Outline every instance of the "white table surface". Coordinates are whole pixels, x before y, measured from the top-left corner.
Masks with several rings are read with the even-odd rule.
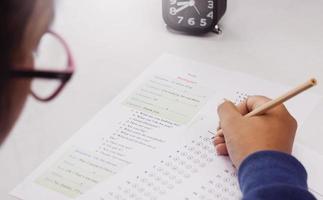
[[[248,73],[265,79],[290,85],[295,85],[312,76],[316,77],[322,84],[311,91],[323,94],[323,0],[229,0],[227,13],[222,21],[223,35],[219,36],[212,34],[202,37],[185,36],[168,32],[165,27],[161,14],[161,0],[114,0],[58,0],[57,13],[54,29],[63,35],[69,43],[75,55],[78,69],[72,81],[59,97],[54,101],[48,104],[41,104],[30,98],[22,115],[10,136],[0,149],[0,200],[11,200],[15,198],[9,196],[8,192],[18,184],[55,150],[74,133],[79,129],[151,63],[161,55],[166,52],[229,69]],[[322,101],[301,129],[298,140],[323,155],[323,126],[321,114],[323,109]]]

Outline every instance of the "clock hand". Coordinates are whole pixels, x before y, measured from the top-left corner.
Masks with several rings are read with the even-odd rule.
[[[199,10],[198,9],[196,5],[193,5],[193,6],[199,15],[201,15]]]
[[[176,14],[185,9],[191,6],[189,4],[185,4],[187,5],[184,5],[176,10]]]
[[[197,12],[200,16],[201,15],[200,12],[195,4],[195,0],[188,0],[190,1],[182,2],[178,2],[177,4],[178,6],[182,5],[186,5],[187,3],[190,7],[194,7],[194,8]]]
[[[190,1],[184,1],[180,2],[177,2],[177,6],[182,6],[190,3]]]

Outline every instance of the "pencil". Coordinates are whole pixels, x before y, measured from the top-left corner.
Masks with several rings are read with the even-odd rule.
[[[316,85],[317,85],[317,80],[314,78],[312,78],[304,83],[289,91],[281,96],[266,103],[258,107],[244,116],[245,117],[251,117],[264,114],[265,113],[269,110],[277,106],[282,104],[288,100],[303,92]],[[218,135],[222,135],[222,129],[218,129],[217,134]],[[214,138],[215,137],[211,138],[214,139]]]

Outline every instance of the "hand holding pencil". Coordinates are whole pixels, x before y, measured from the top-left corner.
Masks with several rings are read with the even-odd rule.
[[[271,100],[265,97],[259,96],[254,96],[250,97],[244,102],[237,106],[228,100],[218,107],[218,112],[221,126],[217,134],[214,139],[214,143],[216,147],[216,151],[221,155],[229,155],[234,165],[238,168],[243,160],[248,156],[258,151],[268,150],[278,151],[291,154],[295,135],[297,127],[297,122],[282,103],[317,84],[315,79],[312,79],[281,96],[274,100]]]

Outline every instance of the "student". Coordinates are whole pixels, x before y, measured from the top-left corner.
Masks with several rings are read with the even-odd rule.
[[[12,128],[15,122],[19,116],[24,106],[27,97],[30,93],[40,101],[48,101],[54,98],[62,89],[73,73],[73,61],[67,46],[61,37],[56,34],[49,32],[54,15],[54,0],[1,0],[0,3],[0,145]],[[66,70],[60,71],[40,71],[35,69],[34,62],[34,54],[43,36],[49,33],[60,43],[64,46],[68,59]],[[40,79],[56,79],[61,82],[60,86],[47,97],[40,97],[35,93],[31,93],[31,80]]]
[[[265,103],[268,98],[256,96],[248,98],[248,100],[237,107],[230,102],[226,102],[219,106],[218,111],[224,136],[218,135],[214,142],[218,153],[222,155],[229,155],[234,165],[238,168],[239,180],[244,199],[316,199],[307,191],[307,177],[305,169],[300,162],[290,155],[297,126],[296,122],[283,105],[277,107],[260,116],[248,118],[241,117],[252,110],[258,105]],[[37,47],[41,38],[49,30],[54,14],[53,0],[0,0],[0,7],[0,130],[0,145],[14,125],[22,110],[27,97],[30,93],[30,83],[36,78],[57,78],[66,75],[62,80],[64,85],[72,73],[72,69],[64,72],[38,73],[34,68],[33,52]],[[41,98],[32,93],[38,100],[48,101],[55,97],[62,88],[61,87],[47,98]],[[59,36],[55,35],[61,42],[65,44]],[[71,57],[69,63],[72,67]],[[70,56],[67,48],[68,57]]]

